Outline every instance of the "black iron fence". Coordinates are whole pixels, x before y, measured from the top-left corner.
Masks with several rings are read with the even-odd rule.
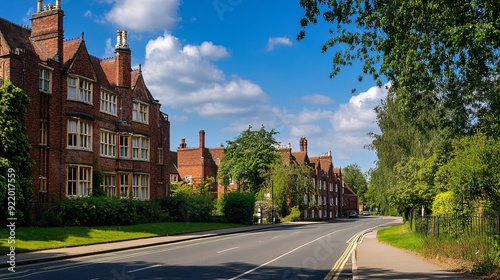
[[[482,260],[488,260],[500,258],[500,215],[492,216],[437,216],[415,217],[412,227],[412,230],[433,238],[440,240],[448,240],[452,242],[456,242],[463,245],[462,252],[464,258],[475,261]]]

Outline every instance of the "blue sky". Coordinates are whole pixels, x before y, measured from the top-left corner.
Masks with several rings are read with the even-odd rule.
[[[299,138],[307,137],[309,156],[317,156],[331,150],[336,168],[357,162],[364,172],[375,165],[376,154],[362,147],[372,141],[367,136],[368,132],[379,132],[373,109],[386,94],[385,90],[374,87],[375,82],[369,78],[359,84],[357,77],[361,70],[359,65],[343,69],[337,77],[330,79],[332,51],[322,54],[321,46],[329,37],[327,24],[322,23],[306,28],[306,39],[298,42],[296,36],[301,28],[299,22],[303,12],[297,1],[281,0],[266,1],[232,0],[197,1],[193,0],[90,0],[84,1],[62,0],[62,7],[65,12],[65,39],[80,37],[83,31],[89,53],[102,58],[114,56],[117,29],[128,30],[128,39],[132,52],[132,64],[135,69],[141,64],[148,87],[152,93],[162,103],[162,110],[169,115],[171,123],[171,150],[175,150],[183,137],[190,148],[198,145],[198,130],[205,130],[207,147],[217,147],[236,137],[250,125],[258,129],[262,124],[268,129],[278,130],[277,140],[285,144],[291,143],[293,151],[299,151]],[[21,25],[31,25],[30,18],[37,8],[37,0],[9,1],[1,0],[0,16]],[[45,0],[43,4],[55,4],[55,0]]]

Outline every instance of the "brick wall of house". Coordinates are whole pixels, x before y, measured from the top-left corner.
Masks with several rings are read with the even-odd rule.
[[[31,158],[35,163],[31,171],[33,177],[34,201],[38,209],[68,195],[69,166],[81,166],[94,170],[98,169],[114,179],[115,196],[120,196],[120,178],[122,174],[129,178],[128,191],[132,191],[132,178],[144,178],[147,194],[141,197],[152,198],[168,194],[169,178],[168,164],[170,159],[170,123],[166,114],[160,112],[160,104],[153,97],[145,85],[141,70],[131,71],[131,51],[126,43],[126,31],[119,31],[122,37],[117,37],[116,57],[111,60],[101,60],[89,54],[83,37],[64,41],[63,19],[64,13],[61,6],[61,1],[57,0],[55,5],[38,6],[37,11],[32,17],[32,26],[31,30],[0,18],[0,48],[0,82],[8,78],[18,87],[22,88],[29,96],[31,101],[27,106],[27,114],[25,119],[26,133],[32,148],[30,152]],[[75,148],[69,145],[69,123],[72,119],[91,125],[90,149]],[[89,83],[92,89],[91,103],[69,99],[68,84],[70,76]],[[114,114],[101,111],[102,91],[108,92],[114,97]],[[114,157],[111,153],[106,156],[101,154],[102,131],[109,132],[115,143],[109,145],[109,151],[114,150]],[[132,119],[133,103],[140,103],[147,112],[146,124]],[[144,141],[144,158],[133,159],[131,139]],[[50,85],[48,93],[39,88],[39,72],[41,68],[50,73]],[[120,135],[129,137],[129,158],[120,158]]]

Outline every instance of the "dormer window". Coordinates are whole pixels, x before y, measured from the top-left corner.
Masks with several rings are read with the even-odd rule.
[[[134,121],[143,123],[148,124],[148,105],[139,102],[135,102],[133,103],[132,116],[132,120]]]
[[[40,67],[39,70],[39,91],[45,93],[51,94],[52,92],[52,69],[50,69],[46,67]]]
[[[68,97],[66,97],[70,100],[74,100],[92,104],[92,83],[88,80],[86,80],[80,77],[68,77]]]

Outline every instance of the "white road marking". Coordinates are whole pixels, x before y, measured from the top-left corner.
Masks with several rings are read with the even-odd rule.
[[[223,250],[217,252],[217,253],[221,253],[232,250],[239,248],[240,247],[233,247],[231,248],[230,248]]]
[[[133,273],[135,272],[144,270],[149,269],[156,267],[162,266],[160,265],[154,265],[152,266],[146,267],[138,269],[127,271],[127,273]]]
[[[294,252],[302,248],[323,238],[338,232],[345,230],[346,229],[341,229],[319,237],[313,240],[303,244],[273,259],[254,268],[229,279],[230,280],[235,280],[240,278],[255,271],[260,268],[265,266]]]

